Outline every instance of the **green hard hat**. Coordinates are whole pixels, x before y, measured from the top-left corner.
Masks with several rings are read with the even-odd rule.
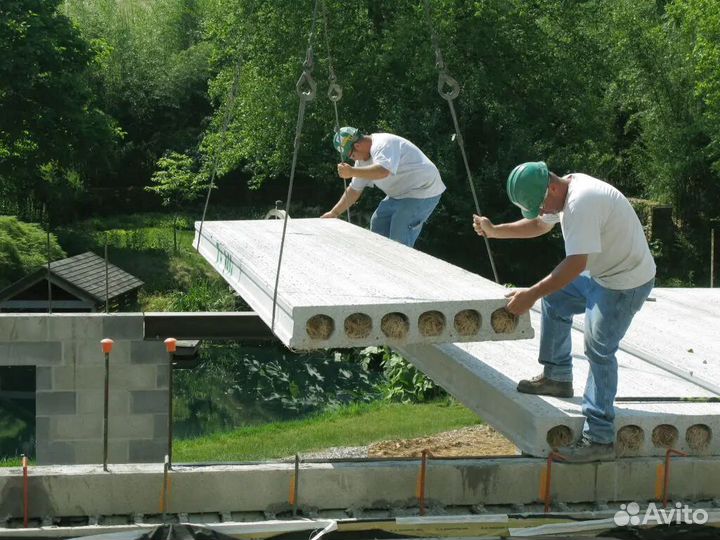
[[[523,217],[527,219],[533,219],[537,217],[541,206],[545,198],[549,181],[549,173],[546,163],[542,162],[527,162],[515,167],[509,175],[507,181],[507,194],[512,203],[521,209]]]
[[[354,143],[361,139],[363,135],[359,130],[353,127],[342,127],[334,135],[333,143],[336,150],[341,153],[342,159],[348,159],[353,147]]]

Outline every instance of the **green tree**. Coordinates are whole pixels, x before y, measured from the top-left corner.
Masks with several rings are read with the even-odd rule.
[[[102,166],[104,155],[113,142],[116,133],[111,120],[96,107],[88,83],[88,70],[94,54],[67,18],[58,12],[59,0],[8,0],[0,3],[0,48],[3,52],[0,62],[0,198],[3,210],[38,219],[43,203],[47,203],[48,212],[58,220],[70,210],[54,204],[59,199],[71,199],[82,187],[84,179]]]
[[[183,208],[184,204],[192,202],[200,198],[207,189],[209,183],[196,171],[194,160],[189,156],[175,152],[171,152],[167,155],[162,157],[157,163],[157,169],[150,180],[155,184],[144,188],[162,197],[162,206],[172,208],[175,212],[175,217],[173,221],[173,229],[174,251],[178,251],[177,234],[177,223],[178,219],[177,212]]]
[[[207,92],[207,81],[211,74],[209,60],[211,52],[210,44],[203,39],[202,25],[205,0],[158,0],[151,2],[143,0],[65,0],[64,7],[66,13],[78,26],[82,34],[98,51],[94,83],[96,92],[105,109],[121,126],[125,134],[112,174],[97,180],[104,186],[126,191],[128,186],[142,187],[147,184],[159,158],[167,152],[193,151],[210,110]]]

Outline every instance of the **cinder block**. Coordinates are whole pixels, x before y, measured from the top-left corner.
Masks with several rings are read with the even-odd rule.
[[[37,367],[35,371],[36,371],[36,382],[35,386],[36,390],[52,390],[52,367]]]
[[[166,439],[168,435],[168,414],[154,414],[154,423],[153,438],[157,439],[162,440]]]
[[[167,450],[167,441],[149,440],[129,440],[129,463],[163,463]]]
[[[52,390],[57,391],[74,391],[76,388],[76,372],[77,368],[73,365],[65,365],[61,366],[52,367]]]
[[[71,313],[61,313],[48,316],[48,339],[62,341],[78,341],[85,340],[98,342],[103,338],[102,331],[102,324],[103,314],[81,313],[83,314]]]
[[[58,465],[75,464],[75,450],[73,445],[68,442],[51,442],[47,444],[40,444],[39,441],[36,447],[36,458],[39,465]]]
[[[72,354],[73,358],[77,364],[92,366],[104,366],[105,362],[105,355],[102,351],[100,340],[96,341],[81,341],[73,343],[73,348],[72,352],[68,351],[65,356],[67,363],[68,354]],[[127,341],[115,341],[109,356],[109,362],[111,366],[118,365],[127,365],[130,361],[130,354],[131,342]]]
[[[169,370],[167,366],[161,365],[157,367],[157,374],[155,384],[156,389],[167,389],[169,385]]]
[[[36,393],[36,416],[74,415],[76,412],[76,393],[72,391],[40,391]]]
[[[98,414],[102,415],[104,411],[104,387],[103,389],[83,390],[77,392],[77,414]],[[125,415],[129,414],[129,405],[130,397],[129,392],[125,389],[118,389],[111,386],[109,394],[109,415]]]
[[[50,416],[37,416],[35,420],[36,424],[35,429],[36,444],[46,444],[50,442]]]
[[[103,336],[117,341],[129,341],[142,340],[144,336],[144,319],[142,313],[115,313],[103,316]]]
[[[108,431],[110,439],[154,439],[154,415],[150,414],[139,414],[127,415],[112,415],[109,419],[109,429]]]
[[[80,441],[73,441],[73,445],[75,454],[75,464],[102,464],[103,460],[103,440],[82,440]],[[119,464],[128,462],[128,449],[129,445],[126,440],[123,441],[108,439],[108,463]]]
[[[166,364],[168,361],[168,354],[162,341],[131,341],[131,357],[130,362],[133,364]]]
[[[29,341],[35,342],[44,341],[48,341],[48,319],[49,315],[43,314],[3,314],[0,314],[0,342]]]
[[[109,373],[109,384],[111,392],[132,389],[132,390],[155,389],[157,371],[155,366],[137,365],[126,365],[121,367],[115,366],[110,366]],[[79,366],[74,369],[74,382],[76,390],[92,390],[104,388],[105,374],[104,364],[96,366]]]
[[[168,392],[160,390],[139,390],[141,391],[130,391],[131,399],[131,414],[157,413],[168,412]]]
[[[287,226],[287,248],[283,253],[283,267],[275,295],[275,278],[283,223],[273,220],[254,220],[205,222],[201,237],[195,233],[201,254],[249,304],[285,345],[297,349],[382,345],[399,346],[453,342],[498,341],[526,339],[534,336],[529,316],[511,317],[505,309],[507,290],[500,285],[441,260],[340,220],[292,219]],[[358,277],[358,269],[362,269],[362,277]]]
[[[52,441],[67,440],[98,439],[102,437],[103,429],[103,420],[102,413],[98,414],[68,415],[59,415],[50,417],[50,437]]]
[[[39,342],[18,342],[0,343],[0,365],[14,365],[18,366],[29,365],[49,366],[60,364],[62,360],[62,350],[60,342]]]
[[[118,373],[116,387],[123,387],[129,390],[153,390],[157,389],[157,384],[158,372],[165,370],[165,366],[145,365],[135,365],[131,364],[123,369],[121,373]]]

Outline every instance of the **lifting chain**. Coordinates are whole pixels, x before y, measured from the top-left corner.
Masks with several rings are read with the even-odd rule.
[[[279,282],[290,208],[292,197],[294,179],[300,145],[306,105],[315,98],[316,90],[316,83],[312,77],[313,61],[313,53],[312,42],[314,37],[317,18],[319,0],[315,0],[306,56],[303,66],[303,71],[296,84],[296,92],[299,98],[299,103],[294,142],[294,147],[283,224],[281,241],[274,287],[270,330],[274,332],[274,328]]]
[[[324,27],[324,34],[326,47],[328,58],[329,80],[329,85],[327,94],[329,99],[333,105],[335,118],[334,133],[338,133],[340,128],[339,122],[338,103],[342,97],[342,87],[338,84],[332,61],[332,54],[330,46],[327,17],[327,12],[324,1],[322,3],[322,12]],[[348,222],[351,223],[350,207],[348,207],[346,213]],[[347,179],[343,179],[345,192],[348,186]],[[342,151],[338,151],[340,157],[340,161],[344,162]]]
[[[239,86],[240,76],[242,68],[242,61],[238,61],[236,67],[232,84],[225,105],[225,109],[222,126],[219,136],[217,145],[216,145],[211,164],[211,171],[207,193],[199,229],[197,237],[198,241],[195,247],[198,254],[204,224],[212,190],[215,186],[215,181],[217,174],[218,164],[221,147],[223,141],[231,119],[235,101]]]
[[[436,67],[439,73],[438,80],[438,92],[442,98],[447,101],[451,114],[454,125],[456,139],[461,152],[477,216],[482,216],[479,203],[471,173],[463,139],[459,125],[453,101],[458,97],[460,90],[458,83],[449,73],[443,59],[436,33],[432,21],[431,8],[429,0],[424,0],[425,12],[426,19],[430,32],[432,44],[435,51],[436,63]],[[483,236],[495,282],[499,284],[499,280],[494,260],[488,238]]]

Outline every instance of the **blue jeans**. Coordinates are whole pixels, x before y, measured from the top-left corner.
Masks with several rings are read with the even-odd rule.
[[[625,334],[635,314],[642,306],[653,288],[654,279],[638,287],[625,290],[612,290],[602,286],[586,274],[582,274],[562,289],[542,299],[542,322],[539,355],[539,362],[543,364],[545,377],[558,381],[572,381],[571,331],[572,319],[575,314],[585,313],[584,351],[589,361],[589,373],[583,398],[582,411],[586,418],[583,433],[594,442],[609,443],[614,441],[614,400],[617,392],[618,370],[616,355],[621,340]]]
[[[387,197],[381,201],[371,218],[370,225],[371,231],[411,247],[413,247],[420,233],[425,222],[429,217],[439,202],[441,195],[423,199],[404,198],[400,199]]]

